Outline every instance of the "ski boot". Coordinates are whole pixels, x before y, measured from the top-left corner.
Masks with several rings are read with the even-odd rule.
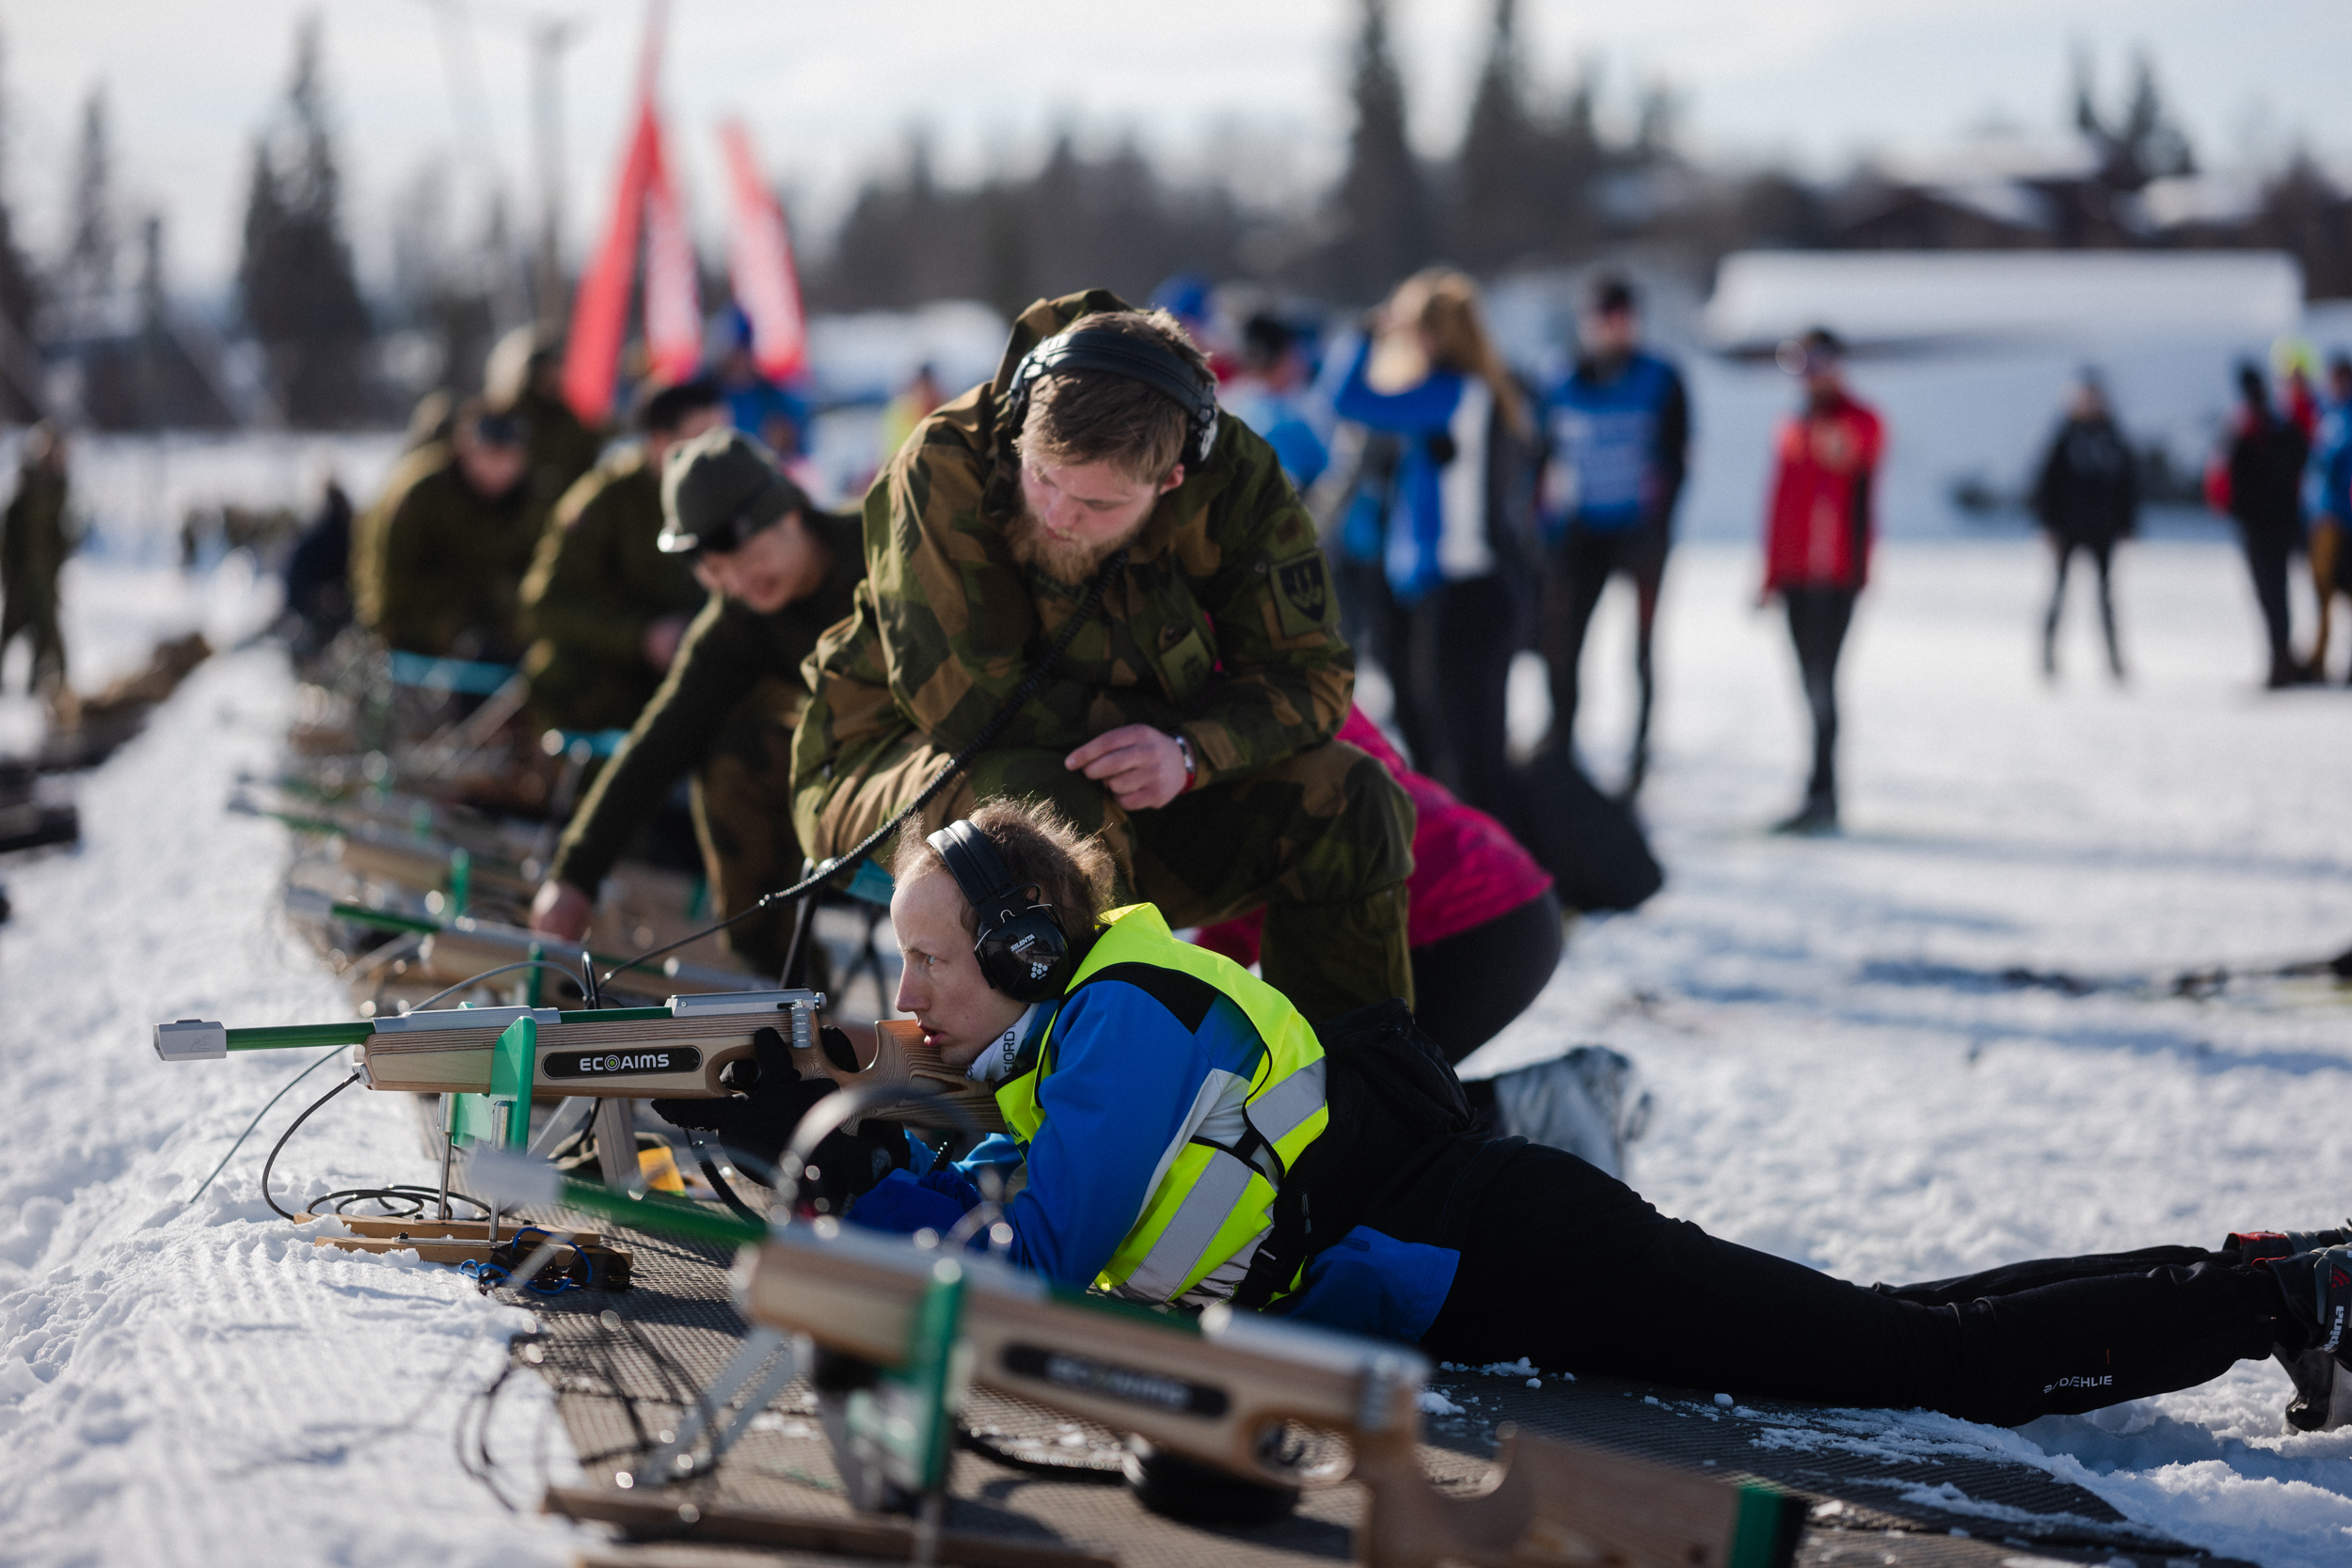
[[[2352,1325],[2352,1246],[2343,1245],[2344,1229],[2310,1233],[2243,1233],[2229,1238],[2243,1262],[2270,1271],[2279,1283],[2290,1317],[2311,1333],[2312,1342],[2298,1350],[2274,1345],[2274,1356],[2287,1371],[2296,1391],[2284,1413],[2288,1429],[2298,1432],[2329,1432],[2352,1423],[2352,1381],[2344,1359],[2352,1350],[2346,1328]],[[2316,1247],[2297,1247],[2303,1242],[2318,1242]]]
[[[1771,831],[1779,835],[1804,837],[1822,837],[1836,835],[1840,830],[1836,796],[1832,793],[1816,791],[1809,793],[1804,805],[1796,814],[1774,824]]]
[[[1652,1108],[1650,1095],[1636,1088],[1634,1065],[1623,1054],[1604,1046],[1581,1046],[1560,1057],[1499,1075],[1491,1081],[1500,1132],[1570,1152],[1614,1178],[1625,1176],[1627,1146],[1645,1132]]]

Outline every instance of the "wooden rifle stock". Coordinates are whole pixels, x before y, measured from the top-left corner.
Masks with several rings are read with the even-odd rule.
[[[1291,1421],[1344,1438],[1353,1451],[1352,1476],[1371,1490],[1368,1516],[1355,1537],[1358,1560],[1382,1568],[1429,1568],[1450,1561],[1487,1568],[1777,1568],[1790,1560],[1804,1515],[1801,1498],[1502,1429],[1494,1483],[1479,1496],[1443,1496],[1427,1481],[1416,1455],[1425,1360],[1407,1349],[1215,1307],[1196,1323],[1059,1292],[991,1259],[965,1261],[961,1327],[976,1384],[1146,1438],[1162,1449],[1254,1479],[1294,1484],[1301,1478],[1268,1463],[1269,1436]],[[941,1256],[896,1240],[825,1225],[831,1235],[794,1226],[774,1233],[738,1278],[746,1317],[888,1368],[905,1360],[924,1291]]]
[[[196,1019],[156,1025],[155,1051],[163,1060],[214,1059],[233,1051],[354,1044],[369,1087],[417,1093],[488,1093],[494,1046],[504,1028],[527,1015],[536,1023],[532,1098],[720,1098],[735,1091],[721,1080],[725,1068],[755,1057],[755,1033],[764,1027],[780,1029],[798,1071],[852,1086],[874,1085],[913,1089],[919,1098],[868,1115],[925,1126],[971,1126],[983,1132],[1003,1131],[1003,1121],[987,1088],[971,1083],[923,1045],[920,1026],[899,1020],[877,1023],[877,1048],[853,1069],[837,1067],[818,1044],[815,1018],[825,997],[806,990],[743,990],[675,995],[662,1006],[580,1010],[512,1007],[437,1009],[341,1023],[237,1029]]]

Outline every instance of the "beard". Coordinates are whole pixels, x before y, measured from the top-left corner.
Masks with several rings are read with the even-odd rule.
[[[1061,540],[1051,535],[1034,513],[1024,507],[1008,528],[1008,543],[1015,562],[1025,570],[1071,587],[1087,587],[1112,553],[1132,542],[1153,515],[1149,509],[1120,535],[1101,540]]]

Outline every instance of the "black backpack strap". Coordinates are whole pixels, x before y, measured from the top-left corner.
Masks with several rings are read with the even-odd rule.
[[[1279,1292],[1286,1289],[1311,1255],[1312,1239],[1306,1161],[1304,1157],[1278,1192],[1272,1212],[1273,1227],[1261,1243],[1244,1276],[1230,1299],[1237,1310],[1260,1311]]]

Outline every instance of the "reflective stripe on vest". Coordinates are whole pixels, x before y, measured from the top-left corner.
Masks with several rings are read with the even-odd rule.
[[[1281,994],[1226,958],[1174,938],[1156,908],[1146,903],[1113,911],[1064,994],[1066,998],[1102,972],[1118,965],[1142,964],[1189,974],[1233,1003],[1250,1022],[1263,1046],[1243,1113],[1248,1135],[1232,1149],[1193,1135],[1221,1097],[1203,1092],[1179,1137],[1165,1153],[1142,1212],[1095,1281],[1097,1288],[1124,1297],[1157,1304],[1193,1299],[1202,1304],[1231,1294],[1269,1229],[1278,1182],[1327,1125],[1323,1052],[1308,1023]],[[1024,1146],[1033,1141],[1044,1119],[1037,1094],[1052,1067],[1059,1010],[1046,1027],[1033,1068],[999,1086],[995,1097],[1009,1127]]]

